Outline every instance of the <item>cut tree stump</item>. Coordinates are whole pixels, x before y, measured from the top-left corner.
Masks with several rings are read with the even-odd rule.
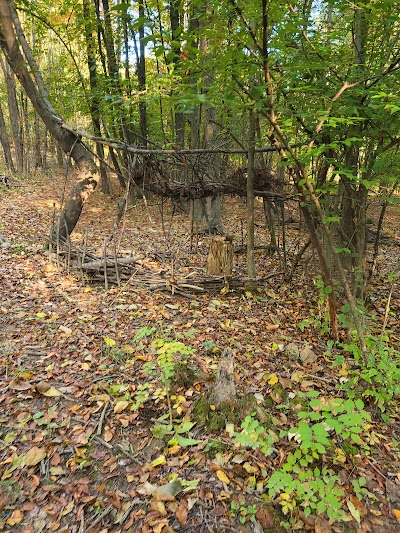
[[[232,237],[228,236],[216,236],[211,239],[210,248],[207,261],[207,275],[226,276],[231,276],[233,265],[233,246]]]
[[[222,353],[218,366],[217,377],[210,395],[210,404],[214,405],[218,408],[228,405],[235,405],[237,398],[234,377],[234,358],[235,354],[233,350],[229,348],[225,348]]]

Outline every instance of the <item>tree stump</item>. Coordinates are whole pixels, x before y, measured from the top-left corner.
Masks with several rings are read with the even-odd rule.
[[[207,275],[229,276],[232,274],[233,262],[233,246],[232,237],[228,236],[214,236],[211,241],[207,262],[207,270],[206,268]]]
[[[226,405],[235,405],[237,398],[234,377],[234,356],[235,354],[233,350],[229,348],[225,348],[222,353],[218,366],[217,377],[210,395],[210,404],[215,405],[218,409]]]

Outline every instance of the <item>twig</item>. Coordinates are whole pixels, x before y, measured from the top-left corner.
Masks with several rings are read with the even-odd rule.
[[[104,282],[105,290],[108,290],[107,263],[107,239],[104,239],[103,255],[104,265]]]
[[[86,532],[90,531],[92,529],[108,514],[112,511],[113,507],[114,506],[110,505],[92,522],[92,523],[86,530]]]
[[[142,465],[142,462],[138,460],[138,459],[123,448],[121,444],[117,444],[116,447],[117,449],[138,465]]]
[[[105,441],[100,437],[98,435],[94,435],[92,439],[102,445],[109,450],[117,450],[124,454],[126,456],[133,462],[141,466],[142,462],[138,460],[138,459],[123,448],[121,444],[116,444],[118,445],[114,446],[110,444]]]
[[[105,447],[106,448],[110,450],[114,449],[113,448],[113,446],[105,441],[100,437],[98,435],[94,435],[93,437],[93,441],[94,440]]]
[[[370,466],[382,477],[386,480],[388,481],[388,478],[382,473],[378,467],[376,467],[366,456],[366,459]]]
[[[102,433],[103,425],[106,414],[109,406],[109,402],[107,401],[105,404],[101,414],[97,428],[96,435],[100,436]]]

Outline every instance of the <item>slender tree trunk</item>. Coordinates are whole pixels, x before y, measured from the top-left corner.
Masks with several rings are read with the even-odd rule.
[[[138,79],[138,86],[139,90],[143,95],[146,90],[146,48],[143,41],[144,37],[144,24],[141,24],[139,28],[139,58],[137,71]],[[142,138],[140,144],[145,147],[147,147],[147,138],[148,134],[147,127],[147,109],[146,102],[142,96],[139,101],[139,115],[140,133]],[[139,16],[143,21],[145,16],[143,0],[139,0],[138,10],[139,8]]]
[[[100,104],[99,99],[97,96],[98,87],[97,78],[97,70],[95,49],[95,45],[93,37],[91,16],[90,15],[90,5],[89,0],[83,0],[83,11],[85,23],[85,35],[90,88],[91,89],[90,100],[90,112],[92,121],[93,129],[95,135],[101,137],[100,114]],[[101,190],[106,194],[110,194],[111,189],[106,166],[104,160],[104,148],[102,144],[96,142],[96,152],[100,161],[99,165],[101,178]]]
[[[170,24],[173,41],[172,50],[174,54],[173,62],[176,68],[180,61],[181,48],[178,34],[181,27],[180,14],[181,4],[181,0],[171,0],[169,4],[170,14]],[[177,107],[175,104],[174,114],[175,138],[178,148],[185,148],[185,117],[183,113],[179,112]]]
[[[5,160],[6,165],[9,172],[15,173],[15,169],[11,152],[9,140],[6,125],[5,123],[3,111],[0,103],[0,141],[3,149]]]
[[[249,130],[249,144],[248,159],[247,182],[247,273],[249,284],[254,284],[256,276],[254,250],[254,178],[255,170],[254,166],[255,162],[255,119],[254,112],[250,111]]]
[[[7,90],[8,104],[9,115],[13,140],[16,165],[17,172],[23,172],[23,147],[21,134],[20,115],[17,97],[16,87],[14,75],[8,64],[5,64],[2,56],[0,54],[0,64],[5,78]]]

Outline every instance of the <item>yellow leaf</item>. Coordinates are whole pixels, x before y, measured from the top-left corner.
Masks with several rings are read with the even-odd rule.
[[[223,482],[227,484],[231,483],[230,482],[230,480],[224,471],[220,470],[219,469],[216,473],[218,479]]]
[[[13,526],[22,522],[23,516],[21,511],[16,509],[8,519],[6,523],[11,526]]]
[[[256,473],[260,470],[257,467],[253,466],[248,462],[245,462],[243,465],[243,467],[246,471],[247,473],[252,474]]]
[[[372,509],[369,509],[370,512],[376,516],[381,516],[382,514],[382,512],[378,510],[374,509],[370,508]]]
[[[125,344],[123,346],[122,344],[121,351],[123,351],[125,353],[130,354],[134,353],[135,349],[131,345]]]
[[[278,381],[279,380],[277,375],[276,374],[272,374],[269,379],[268,382],[268,384],[273,385],[275,385]]]
[[[64,475],[65,474],[65,470],[60,466],[53,466],[55,467],[50,467],[50,474],[54,476]]]
[[[361,522],[361,517],[360,512],[354,504],[349,500],[347,500],[347,506],[351,514],[356,521],[360,524]]]
[[[116,341],[113,339],[109,337],[104,337],[103,339],[105,344],[110,347],[114,347],[116,345]]]
[[[114,407],[114,413],[120,413],[126,409],[128,407],[129,403],[128,401],[124,400],[122,401],[118,401]]]
[[[181,450],[181,446],[177,445],[173,445],[175,446],[171,446],[168,450],[168,453],[171,455],[177,454]]]
[[[86,293],[91,292],[93,289],[89,287],[86,287],[83,292]]]
[[[46,313],[42,312],[38,312],[37,314],[36,312],[36,316],[40,318],[42,318],[46,316]]]
[[[281,493],[280,496],[281,499],[287,501],[290,499],[290,495],[286,493]]]
[[[24,461],[26,466],[34,466],[36,465],[45,458],[47,454],[45,450],[43,448],[33,447],[26,453]]]
[[[337,465],[337,463],[345,463],[347,459],[346,456],[346,455],[341,448],[337,448],[335,449],[336,455],[335,459],[334,457],[334,461]]]
[[[164,455],[161,455],[155,459],[151,464],[152,468],[166,464],[166,459]]]
[[[61,396],[61,392],[55,388],[51,386],[47,391],[41,392],[41,394],[47,397],[56,397]]]
[[[81,364],[82,371],[83,370],[87,371],[90,370],[90,365],[87,363],[85,362]]]
[[[398,509],[393,509],[393,514],[395,517],[398,523],[400,524],[400,510]]]
[[[71,501],[64,509],[61,513],[62,516],[64,516],[68,514],[73,510],[74,506],[74,501]]]

